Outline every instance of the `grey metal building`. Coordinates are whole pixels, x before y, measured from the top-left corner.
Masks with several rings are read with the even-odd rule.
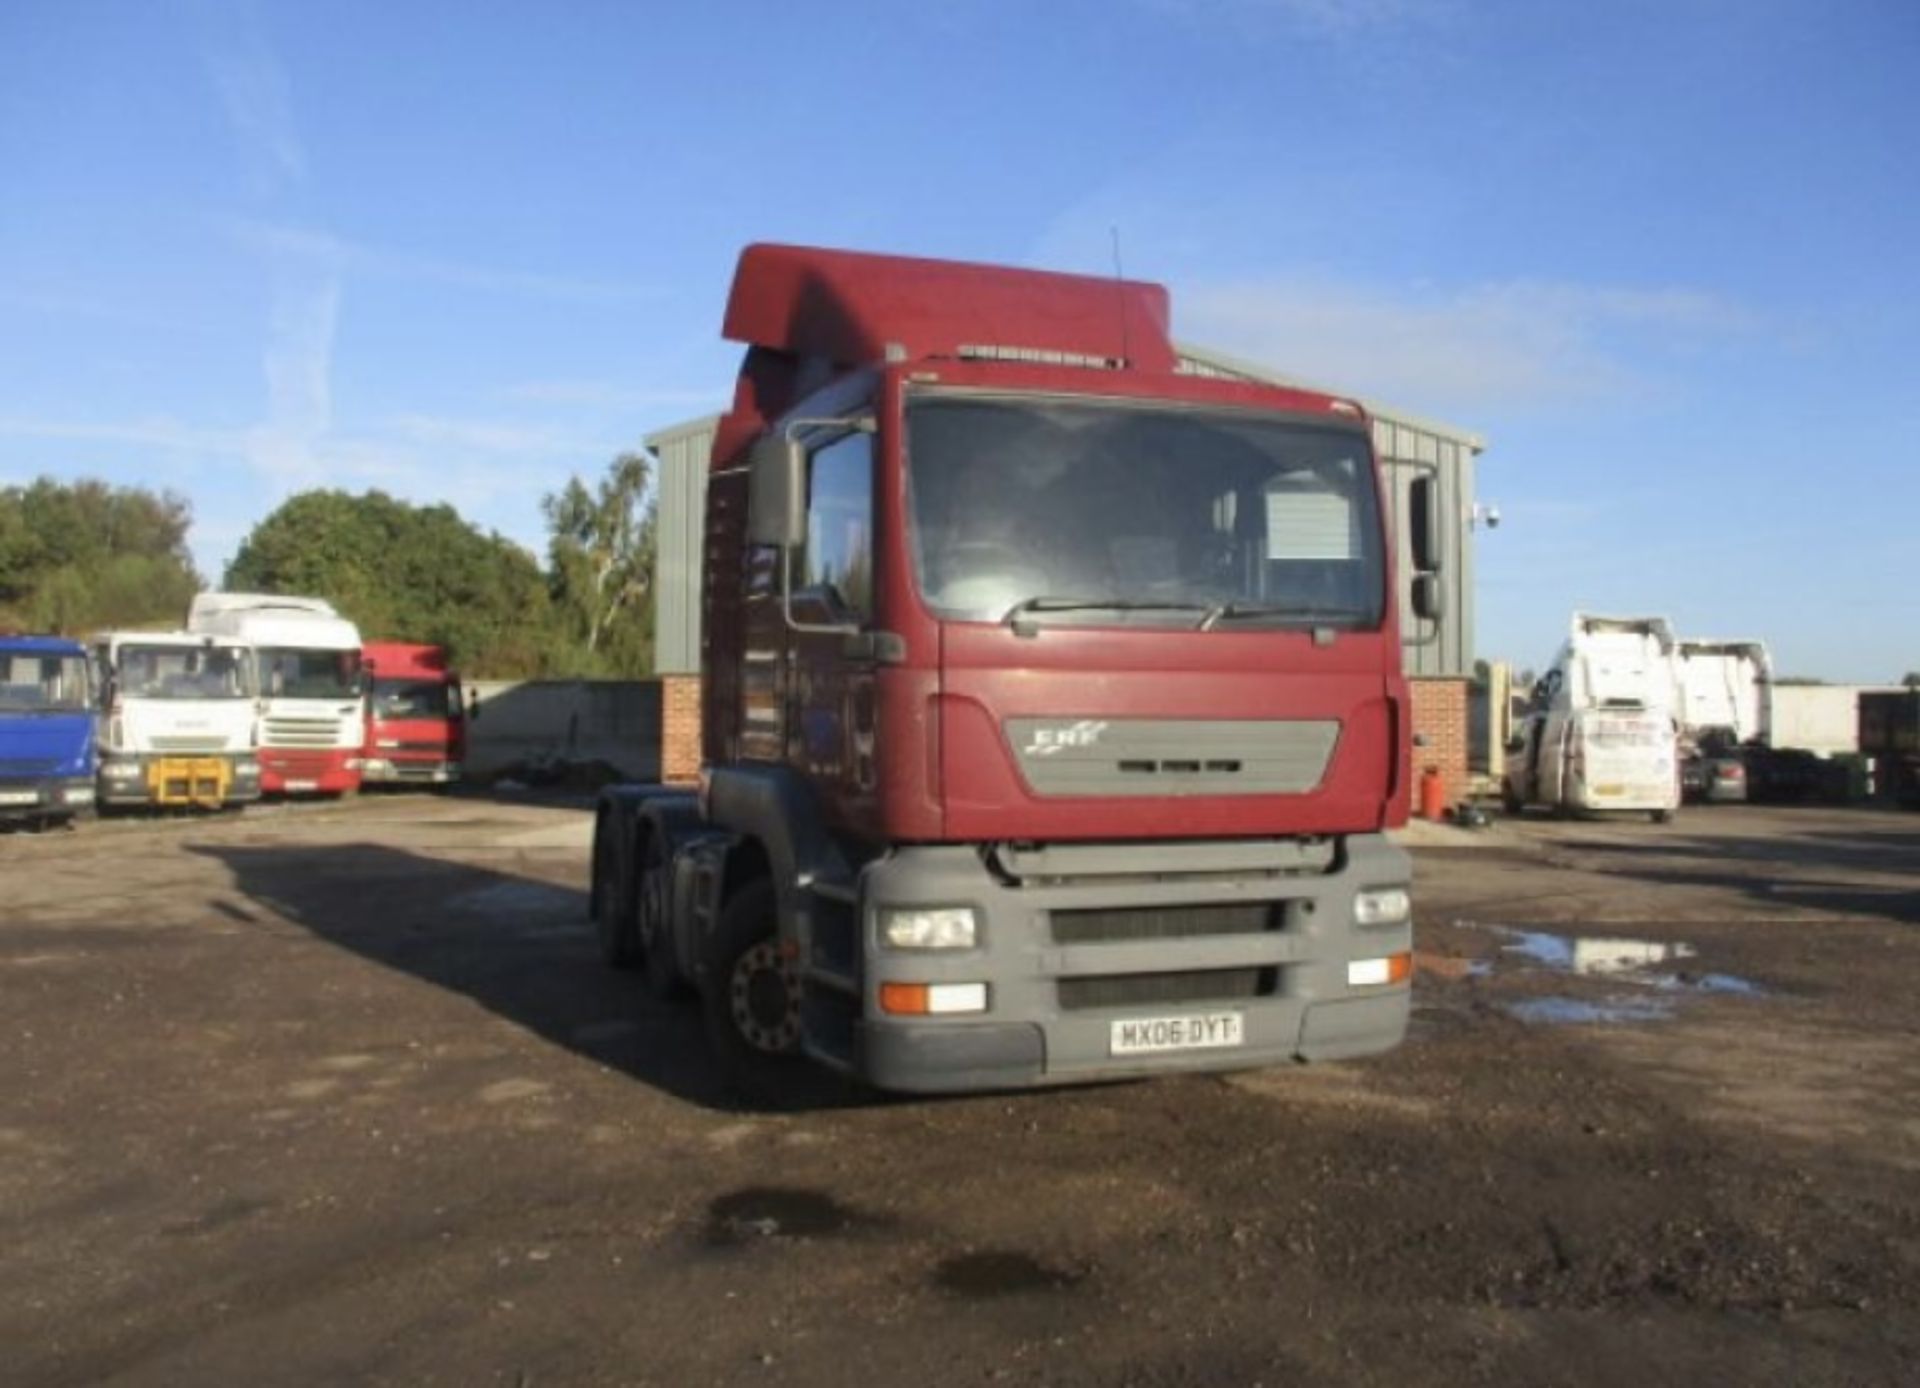
[[[1440,485],[1446,610],[1434,639],[1420,640],[1402,588],[1401,628],[1409,634],[1405,653],[1406,673],[1420,679],[1464,679],[1471,675],[1474,645],[1472,514],[1475,460],[1486,444],[1480,436],[1453,426],[1423,419],[1361,397],[1352,397],[1373,417],[1375,449],[1387,468],[1391,509],[1402,575],[1410,571],[1410,550],[1404,517],[1410,483],[1423,472],[1435,473]],[[712,442],[720,415],[710,414],[651,434],[643,441],[658,461],[658,568],[656,576],[656,670],[663,675],[699,674],[701,633],[701,561],[706,483]],[[1291,376],[1201,346],[1179,344],[1180,369],[1190,374],[1248,380],[1327,391]]]

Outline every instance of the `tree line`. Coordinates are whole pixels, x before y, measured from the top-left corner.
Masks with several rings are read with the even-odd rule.
[[[542,501],[548,541],[545,562],[497,532],[480,530],[448,504],[415,505],[377,491],[312,490],[292,496],[252,528],[221,577],[224,589],[326,597],[370,639],[443,644],[464,674],[501,678],[552,676],[633,677],[651,673],[653,658],[653,578],[656,538],[651,462],[643,453],[617,456],[594,486],[576,477]],[[186,544],[192,516],[189,500],[172,492],[43,478],[23,486],[0,487],[0,629],[78,635],[109,628],[178,627],[202,581]]]

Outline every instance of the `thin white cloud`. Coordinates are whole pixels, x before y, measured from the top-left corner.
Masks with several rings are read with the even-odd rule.
[[[710,388],[645,388],[603,380],[562,380],[528,381],[511,387],[507,392],[510,399],[531,403],[627,409],[670,408],[718,410],[723,402],[723,393]]]
[[[294,121],[290,83],[283,68],[267,40],[256,13],[247,5],[201,7],[202,55],[214,87],[222,103],[250,175],[263,192],[303,180],[308,164]]]
[[[1181,286],[1175,298],[1182,336],[1340,388],[1405,406],[1457,413],[1567,403],[1608,393],[1643,392],[1657,388],[1646,361],[1664,351],[1745,334],[1759,326],[1753,314],[1710,294],[1683,288],[1649,289],[1519,281],[1443,290],[1402,291],[1332,279],[1279,276]]]
[[[660,298],[664,291],[650,286],[489,267],[459,260],[376,247],[312,227],[244,218],[229,218],[218,223],[224,233],[243,246],[270,256],[308,258],[334,264],[346,271],[372,277],[441,284],[490,293],[515,294],[566,302],[602,304],[625,304]]]
[[[409,413],[392,420],[392,427],[401,437],[423,445],[452,447],[460,450],[499,454],[532,454],[549,453],[567,448],[568,442],[552,429],[507,422],[450,418]]]
[[[82,443],[124,444],[163,452],[234,456],[245,452],[245,434],[239,431],[194,427],[162,415],[118,422],[77,421],[16,416],[0,416],[0,437],[62,441]]]
[[[255,469],[290,486],[309,484],[325,475],[318,455],[332,427],[332,358],[341,294],[338,271],[319,263],[282,263],[274,266],[268,334],[261,361],[267,388],[267,418],[249,434],[248,459]]]

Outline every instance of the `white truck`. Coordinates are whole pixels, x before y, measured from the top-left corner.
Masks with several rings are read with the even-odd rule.
[[[223,636],[248,643],[254,650],[261,705],[259,754],[262,789],[271,794],[343,794],[359,789],[363,724],[362,642],[357,628],[323,599],[280,595],[210,592],[194,597],[187,625],[196,633]]]
[[[1766,646],[1756,639],[1680,639],[1676,663],[1679,692],[1680,750],[1683,795],[1690,799],[1739,803],[1748,799],[1748,748],[1763,748],[1771,738],[1774,705],[1771,661]]]
[[[255,668],[252,647],[232,638],[186,633],[117,631],[97,634],[90,643],[102,695],[97,801],[102,807],[224,808],[259,800],[262,769],[258,760]]]
[[[1735,744],[1771,741],[1772,664],[1765,644],[1757,640],[1683,639],[1678,642],[1677,668],[1680,691],[1679,713],[1683,736],[1697,737],[1711,729],[1723,729]]]
[[[1575,613],[1566,642],[1535,687],[1530,709],[1509,749],[1501,796],[1510,814],[1531,805],[1543,805],[1564,813],[1639,812],[1665,823],[1680,805],[1677,704],[1679,695],[1675,636],[1665,618],[1603,616]]]

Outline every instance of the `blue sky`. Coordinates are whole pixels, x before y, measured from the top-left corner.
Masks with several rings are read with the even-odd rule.
[[[1479,653],[1544,664],[1573,609],[1668,614],[1686,634],[1763,636],[1784,672],[1876,681],[1920,666],[1920,481],[1920,7],[1909,0],[1535,0],[950,0],[936,4],[130,3],[18,0],[0,8],[0,483],[84,475],[177,488],[194,501],[198,561],[215,577],[249,527],[289,493],[321,484],[438,500],[537,549],[540,495],[660,426],[719,405],[737,359],[717,329],[734,255],[749,240],[778,239],[1106,273],[1117,225],[1128,273],[1171,286],[1178,334],[1484,433],[1480,493],[1505,519],[1479,542]]]

